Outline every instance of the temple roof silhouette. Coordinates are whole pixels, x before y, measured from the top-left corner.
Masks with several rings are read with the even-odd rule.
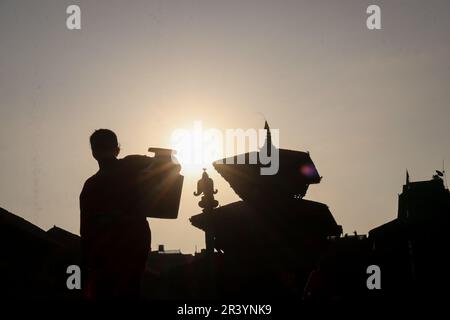
[[[268,215],[244,201],[240,201],[228,204],[214,209],[214,214],[209,215],[199,214],[192,216],[190,220],[192,225],[204,231],[209,218],[214,228],[217,246],[223,249],[227,246],[239,245],[243,238],[248,239],[251,232],[270,232],[274,230],[280,231],[285,236],[292,236],[296,238],[311,237],[326,237],[332,235],[338,236],[341,232],[341,228],[337,223],[326,205],[321,203],[301,199],[291,202],[289,207],[281,208],[274,214]]]
[[[308,152],[297,151],[278,148],[272,144],[272,135],[268,124],[266,120],[264,128],[266,131],[266,139],[264,144],[260,150],[234,156],[218,160],[213,162],[213,166],[225,180],[229,183],[232,188],[242,200],[249,201],[253,203],[262,201],[262,197],[274,200],[292,198],[303,198],[305,195],[310,184],[316,184],[320,182],[321,178]],[[271,167],[277,169],[271,174],[264,174],[261,169]],[[270,160],[269,164],[266,163]]]
[[[33,241],[41,243],[54,243],[48,236],[46,232],[40,228],[24,219],[0,207],[0,230],[1,238],[5,238],[4,240],[10,241],[14,239],[20,240],[22,241],[24,236],[27,239],[33,239]]]
[[[79,236],[61,228],[56,226],[51,227],[47,232],[48,237],[62,245],[68,249],[73,250],[80,250],[81,240],[80,236]]]
[[[318,251],[321,243],[331,236],[339,236],[342,232],[342,227],[337,224],[327,205],[317,202],[303,199],[310,184],[318,184],[321,178],[308,152],[277,148],[272,143],[270,128],[266,122],[265,127],[267,134],[265,143],[260,150],[230,157],[213,162],[213,166],[242,200],[207,210],[195,215],[190,218],[192,225],[202,230],[207,234],[213,232],[215,248],[233,256],[238,260],[254,258],[247,266],[259,263],[259,257],[264,256],[268,259],[274,259],[280,264],[298,259],[297,263],[309,263],[308,259]],[[263,175],[261,169],[269,166],[278,166],[278,171],[271,175]],[[271,159],[272,163],[267,164],[267,159]],[[278,253],[273,255],[274,250]]]
[[[246,160],[246,164],[237,164],[238,156],[227,158],[213,162],[213,166],[225,180],[229,183],[231,187],[241,199],[248,201],[260,201],[262,195],[269,194],[272,199],[279,198],[291,198],[296,196],[303,197],[306,193],[309,185],[319,183],[321,179],[313,162],[310,157],[309,153],[284,149],[277,149],[279,158],[279,168],[277,173],[273,175],[262,175],[260,170],[265,166],[259,162],[250,165],[247,160],[252,157],[259,156],[259,152],[250,152],[243,155]]]

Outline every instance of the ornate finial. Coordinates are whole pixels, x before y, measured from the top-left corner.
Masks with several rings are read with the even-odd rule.
[[[199,206],[205,209],[212,209],[218,206],[218,202],[214,198],[214,194],[217,194],[217,189],[214,189],[214,183],[207,173],[205,168],[203,168],[203,172],[202,177],[197,183],[197,191],[193,193],[195,197],[196,196],[200,196],[202,193],[203,195],[200,202],[199,201]]]
[[[264,145],[262,148],[262,150],[266,150],[265,153],[266,151],[267,156],[271,157],[272,145],[272,140],[271,135],[270,128],[267,121],[265,121],[264,129],[266,130],[266,140]]]

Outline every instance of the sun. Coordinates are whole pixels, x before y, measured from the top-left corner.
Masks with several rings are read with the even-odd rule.
[[[223,144],[220,138],[219,139],[195,130],[189,130],[183,129],[173,133],[171,141],[172,149],[176,151],[175,155],[182,168],[181,173],[185,175],[192,175],[196,176],[201,174],[203,168],[208,169],[212,169],[212,163],[216,160],[223,158]]]

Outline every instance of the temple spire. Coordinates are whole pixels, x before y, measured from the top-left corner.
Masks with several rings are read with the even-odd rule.
[[[263,148],[266,147],[267,149],[267,154],[270,158],[271,154],[272,146],[272,140],[271,135],[270,128],[267,121],[265,121],[264,129],[267,131],[266,134],[266,139],[265,146],[263,146]]]

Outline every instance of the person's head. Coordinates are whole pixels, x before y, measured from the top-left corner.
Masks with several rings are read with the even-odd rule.
[[[97,129],[90,137],[90,141],[92,153],[93,157],[98,161],[108,160],[117,158],[118,154],[119,154],[120,150],[116,134],[112,131],[108,129]]]

